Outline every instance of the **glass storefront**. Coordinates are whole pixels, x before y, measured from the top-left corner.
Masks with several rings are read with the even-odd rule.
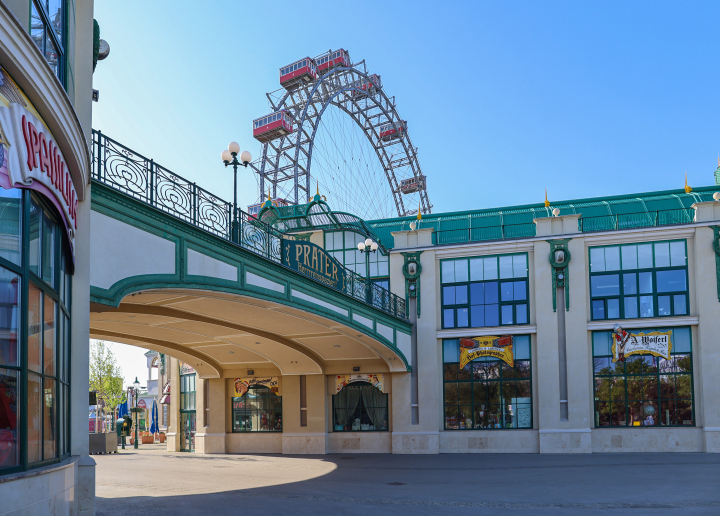
[[[0,188],[0,474],[26,469],[54,462],[69,454],[68,426],[69,422],[69,360],[71,263],[67,238],[54,208],[39,195],[29,190]]]
[[[444,429],[449,430],[492,429],[529,429],[533,427],[532,371],[530,335],[498,337],[480,337],[473,339],[448,339],[443,341],[444,399]],[[487,356],[492,353],[497,356]]]
[[[350,385],[346,385],[336,394],[332,396],[333,404],[333,428],[335,432],[350,431],[388,431],[388,394],[384,393],[377,387],[369,383],[361,382],[356,382]]]
[[[245,393],[241,396],[232,398],[232,432],[282,432],[282,398],[265,385],[248,386]]]
[[[195,448],[196,418],[196,373],[180,375],[180,427],[181,451],[194,452]]]
[[[615,331],[599,331],[593,333],[593,355],[594,371],[595,427],[628,427],[695,426],[694,408],[692,338],[690,328],[635,329],[626,331],[617,326]]]

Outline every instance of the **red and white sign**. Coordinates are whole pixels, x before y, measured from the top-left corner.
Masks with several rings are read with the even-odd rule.
[[[52,135],[41,120],[20,104],[11,102],[8,108],[0,107],[0,128],[5,136],[3,159],[0,168],[9,178],[11,187],[22,187],[34,189],[44,194],[58,209],[63,216],[70,245],[74,256],[74,239],[77,228],[77,214],[78,200],[77,193],[65,160]]]
[[[138,399],[137,406],[139,408],[146,409],[147,407],[146,403],[144,399],[140,399],[139,401]]]

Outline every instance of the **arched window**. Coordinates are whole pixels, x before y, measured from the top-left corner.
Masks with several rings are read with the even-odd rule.
[[[249,387],[243,397],[232,397],[232,432],[282,432],[282,397],[275,394],[266,386],[258,385]]]
[[[357,382],[346,386],[333,397],[333,427],[336,432],[347,431],[388,431],[388,396],[375,386],[365,382]]]
[[[0,475],[56,462],[69,454],[68,424],[69,406],[69,359],[71,258],[68,241],[56,210],[42,196],[28,190],[0,188]]]

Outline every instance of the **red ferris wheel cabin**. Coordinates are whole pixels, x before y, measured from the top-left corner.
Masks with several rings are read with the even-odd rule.
[[[356,98],[359,97],[363,97],[367,95],[373,94],[377,89],[381,89],[382,85],[380,76],[376,74],[369,75],[367,79],[363,78],[355,82],[354,86],[356,89],[352,91],[352,97]]]
[[[253,135],[255,139],[263,143],[267,142],[286,135],[292,133],[294,129],[291,121],[285,110],[282,110],[257,119],[253,120]]]
[[[386,141],[401,138],[406,133],[407,127],[407,121],[399,121],[394,123],[396,124],[390,123],[384,124],[380,126],[379,131],[379,136],[381,140]]]
[[[345,49],[341,49],[325,54],[315,60],[317,67],[317,71],[321,73],[337,66],[347,67],[350,66],[350,61],[349,54]]]
[[[291,89],[296,87],[303,82],[313,82],[317,77],[317,68],[314,60],[309,57],[307,57],[280,69],[280,85],[286,89]]]

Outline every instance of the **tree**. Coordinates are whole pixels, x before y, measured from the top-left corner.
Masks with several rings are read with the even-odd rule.
[[[106,407],[112,411],[121,403],[124,401],[123,378],[121,370],[111,349],[102,341],[97,341],[91,343],[90,356],[90,391],[97,391],[97,396],[104,401]]]

